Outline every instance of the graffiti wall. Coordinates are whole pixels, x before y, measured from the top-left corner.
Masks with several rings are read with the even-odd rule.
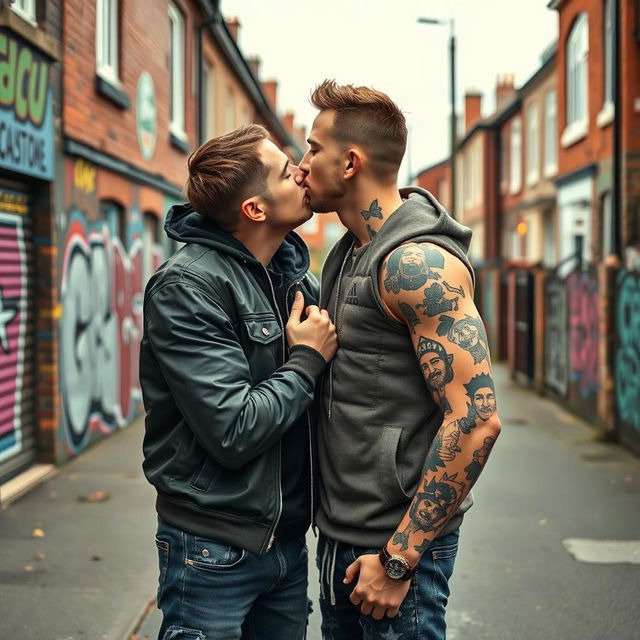
[[[62,268],[61,299],[63,312],[60,322],[60,370],[63,418],[63,437],[67,455],[74,455],[101,436],[128,425],[140,410],[141,395],[138,377],[139,343],[142,333],[142,306],[145,281],[163,260],[163,252],[156,231],[148,226],[140,210],[137,186],[129,184],[121,201],[101,197],[99,169],[81,160],[68,160],[66,167],[68,203]]]
[[[622,270],[616,278],[615,313],[615,327],[616,341],[614,355],[615,400],[619,437],[640,452],[640,275]]]
[[[568,381],[568,354],[567,341],[568,337],[567,312],[567,297],[564,280],[555,275],[549,275],[545,280],[544,288],[545,302],[544,360],[544,374],[545,384],[551,389],[563,397],[567,395]]]
[[[566,278],[568,321],[569,378],[569,400],[574,409],[592,422],[597,416],[597,397],[599,381],[599,330],[598,287],[595,275],[588,272],[573,272]]]

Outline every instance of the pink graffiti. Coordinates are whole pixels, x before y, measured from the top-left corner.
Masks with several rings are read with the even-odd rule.
[[[569,352],[571,375],[572,380],[577,386],[582,397],[586,399],[593,395],[598,386],[599,362],[599,328],[598,297],[597,282],[587,273],[573,273],[567,279],[569,322]]]
[[[25,268],[27,263],[22,232],[22,220],[19,216],[0,213],[0,399],[0,461],[20,452],[22,430],[20,410],[23,383],[24,345],[26,326],[26,315],[23,310],[26,304],[27,276]]]

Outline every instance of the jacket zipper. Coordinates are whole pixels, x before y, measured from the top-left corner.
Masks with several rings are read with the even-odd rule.
[[[275,541],[275,537],[274,533],[282,513],[283,505],[283,501],[281,481],[281,440],[278,443],[278,464],[277,468],[278,480],[278,514],[272,525],[269,535],[269,540],[266,549],[267,553],[271,548]],[[261,265],[269,283],[273,302],[279,322],[282,333],[282,365],[286,359],[285,342],[286,338],[284,324],[277,302],[272,282],[267,270],[263,265]],[[285,298],[288,294],[288,290]]]
[[[347,253],[344,258],[338,275],[336,295],[334,303],[334,310],[333,319],[336,326],[336,330],[338,329],[337,324],[338,320],[337,316],[342,277],[345,266],[349,257],[353,251],[353,241]],[[335,357],[331,362],[330,366],[329,383],[330,387],[329,392],[329,400],[328,419],[331,419],[332,411],[333,383],[333,372]]]

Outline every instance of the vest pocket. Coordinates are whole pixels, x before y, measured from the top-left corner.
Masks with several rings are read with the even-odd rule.
[[[378,481],[386,499],[389,504],[396,504],[407,500],[410,496],[407,495],[404,490],[398,474],[397,461],[399,443],[402,432],[402,427],[392,426],[384,426],[383,429],[379,447],[378,476]]]

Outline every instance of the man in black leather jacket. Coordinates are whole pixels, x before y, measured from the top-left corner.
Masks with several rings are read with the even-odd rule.
[[[159,638],[304,638],[307,614],[307,556],[304,538],[313,510],[310,409],[316,383],[337,348],[335,329],[326,312],[317,308],[317,281],[308,272],[308,249],[292,230],[312,215],[304,191],[293,179],[298,170],[268,138],[264,127],[250,125],[205,143],[189,158],[188,205],[173,206],[164,225],[168,236],[185,244],[151,277],[145,292],[140,378],[146,412],[143,469],[157,491],[158,532],[156,537],[160,566],[158,604],[164,615]]]

